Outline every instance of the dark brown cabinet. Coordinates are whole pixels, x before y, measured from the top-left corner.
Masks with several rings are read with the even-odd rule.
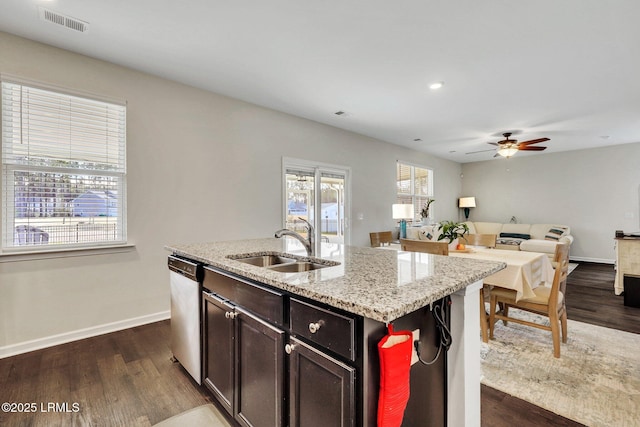
[[[238,278],[206,266],[204,279],[203,310],[205,334],[204,383],[222,405],[240,425],[247,427],[277,427],[281,426],[314,427],[351,427],[356,425],[356,369],[330,354],[335,354],[353,362],[355,356],[354,319],[284,295],[254,283]],[[285,321],[285,308],[289,305],[289,321]],[[284,392],[288,383],[288,400]]]
[[[206,343],[205,348],[205,384],[219,401],[240,425],[247,427],[274,427],[283,426],[284,411],[283,407],[285,368],[284,338],[286,333],[281,329],[262,320],[246,310],[223,298],[211,293],[204,293],[204,302]]]
[[[291,337],[285,351],[289,354],[289,377],[290,427],[324,427],[329,426],[346,427],[355,425],[355,369],[306,344],[296,338]]]

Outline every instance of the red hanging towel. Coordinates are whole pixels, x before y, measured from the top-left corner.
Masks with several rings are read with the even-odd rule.
[[[380,385],[378,405],[378,427],[399,427],[402,423],[404,412],[409,398],[410,388],[410,372],[412,353],[413,337],[412,332],[408,331],[393,332],[393,326],[389,324],[388,329],[389,333],[378,343],[378,348],[380,363]]]

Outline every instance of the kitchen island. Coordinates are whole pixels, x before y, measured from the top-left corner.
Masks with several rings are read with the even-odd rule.
[[[276,295],[282,296],[284,314],[256,316],[264,327],[264,320],[273,317],[277,319],[266,325],[275,325],[275,342],[288,342],[286,353],[295,355],[294,348],[305,349],[315,358],[326,347],[327,358],[333,361],[355,385],[351,391],[356,397],[344,419],[355,420],[355,425],[374,426],[377,401],[378,365],[375,343],[386,333],[386,325],[390,323],[396,328],[426,330],[429,326],[425,323],[431,305],[451,296],[450,328],[452,343],[446,357],[445,388],[446,426],[471,426],[480,424],[479,313],[478,294],[483,278],[504,268],[505,263],[444,257],[418,253],[389,251],[324,243],[318,246],[317,262],[331,265],[309,271],[297,272],[283,272],[242,262],[244,257],[288,254],[300,260],[309,260],[304,248],[297,240],[273,238],[209,243],[167,245],[167,249],[177,255],[205,264],[205,288],[223,283],[224,292],[233,292],[240,298],[245,294],[244,287],[257,285],[268,303]],[[296,328],[297,319],[308,313],[324,313],[339,320],[309,324],[310,333]],[[326,333],[338,324],[352,329],[350,345],[348,333],[344,340],[325,337],[323,343],[315,327]],[[301,417],[305,409],[296,407],[294,394],[289,394],[290,415],[285,408],[285,424]],[[224,312],[227,318],[234,318],[246,312],[241,302],[235,312]],[[297,388],[293,373],[287,380],[290,391]],[[281,363],[291,369],[299,365],[291,355],[290,361]],[[424,368],[419,363],[412,367],[412,382],[416,373]],[[224,295],[216,304],[221,307],[230,304]],[[204,310],[204,323],[216,317]],[[413,410],[409,404],[406,418],[411,419]],[[424,422],[412,425],[432,425],[422,416]],[[335,335],[344,335],[342,330],[334,328]],[[216,298],[214,289],[208,299]],[[215,279],[207,283],[207,274]],[[256,305],[255,311],[260,311],[263,305]],[[240,412],[239,423],[244,423]],[[281,353],[275,346],[273,352]]]

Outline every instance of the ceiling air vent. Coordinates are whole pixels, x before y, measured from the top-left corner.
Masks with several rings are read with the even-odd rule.
[[[69,16],[68,16],[40,7],[39,10],[41,19],[67,28],[73,30],[81,32],[88,32],[88,23]]]

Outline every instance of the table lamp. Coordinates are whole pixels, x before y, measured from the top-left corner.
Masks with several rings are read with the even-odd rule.
[[[406,219],[410,219],[413,218],[413,204],[392,204],[392,215],[393,219],[400,219],[400,238],[406,238]]]
[[[468,220],[470,211],[470,208],[475,207],[476,207],[476,204],[475,197],[463,197],[459,199],[459,208],[464,208],[465,220],[469,221]]]

